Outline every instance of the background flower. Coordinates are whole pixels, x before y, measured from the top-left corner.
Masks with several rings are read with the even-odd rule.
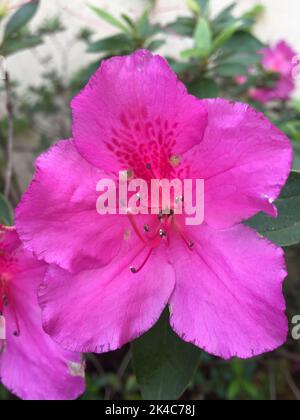
[[[270,87],[254,88],[250,90],[250,95],[253,99],[262,103],[266,103],[273,100],[288,100],[295,89],[295,81],[293,78],[293,71],[295,64],[293,60],[297,54],[285,41],[281,41],[272,48],[266,48],[261,50],[260,53],[262,56],[262,65],[264,70],[278,78],[274,82],[274,86]]]
[[[81,356],[61,350],[45,333],[42,328],[41,317],[41,311],[37,302],[37,289],[47,270],[47,264],[37,262],[33,256],[23,249],[14,228],[0,227],[0,295],[1,325],[2,323],[0,342],[0,374],[1,382],[10,390],[22,399],[31,400],[55,400],[74,399],[84,392],[84,368]]]

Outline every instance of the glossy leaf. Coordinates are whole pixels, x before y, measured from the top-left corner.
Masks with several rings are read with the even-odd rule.
[[[194,374],[199,363],[200,357],[200,350],[192,345],[181,340],[171,329],[169,325],[169,312],[166,310],[159,321],[154,328],[133,343],[133,354],[134,366],[140,388],[144,399],[149,400],[173,400],[177,399],[183,394]]]
[[[8,56],[14,54],[23,50],[35,47],[41,44],[43,40],[40,36],[32,35],[28,34],[16,39],[8,39],[4,44],[1,49],[1,54],[5,55],[3,56]]]
[[[174,32],[177,34],[184,36],[191,37],[193,36],[196,24],[196,19],[193,17],[179,17],[177,20],[167,25],[165,29],[169,32]]]
[[[230,25],[220,33],[217,37],[213,42],[212,47],[212,51],[215,51],[223,46],[234,34],[236,32],[243,26],[243,22],[241,21],[236,21]]]
[[[200,12],[203,13],[201,14],[207,16],[209,12],[209,8],[210,0],[197,0],[198,3],[200,8]]]
[[[87,52],[92,53],[97,53],[105,51],[105,52],[109,51],[114,52],[128,50],[129,52],[132,46],[131,43],[131,39],[125,34],[118,34],[113,36],[101,39],[92,43],[90,43]]]
[[[19,31],[26,25],[27,25],[34,16],[36,13],[39,6],[39,0],[34,0],[24,5],[17,10],[10,19],[5,27],[4,38],[5,39],[9,38],[11,35]]]
[[[207,20],[202,17],[197,20],[198,21],[195,32],[195,44],[196,48],[199,52],[199,56],[202,57],[207,57],[209,54],[211,50],[212,44],[212,34],[209,23]]]
[[[103,9],[100,8],[92,5],[89,5],[89,7],[92,11],[96,13],[97,16],[111,25],[123,31],[124,32],[128,32],[129,30],[129,28],[118,19]]]
[[[222,50],[224,55],[229,55],[234,54],[243,53],[247,52],[248,54],[252,53],[255,54],[264,47],[264,44],[258,40],[255,36],[245,31],[238,31],[223,45]]]
[[[190,10],[192,12],[196,14],[200,15],[201,11],[200,5],[197,0],[186,0],[187,6]]]
[[[281,246],[288,246],[300,243],[300,172],[292,172],[286,185],[284,188],[280,197],[275,203],[278,209],[279,215],[277,219],[273,219],[262,213],[261,213],[247,222],[248,225],[273,242]]]
[[[165,44],[165,40],[163,39],[157,39],[150,42],[146,46],[147,49],[151,51],[155,51],[159,49],[159,48]]]
[[[215,98],[219,96],[219,87],[216,82],[212,79],[207,78],[203,78],[194,81],[188,85],[188,89],[191,94],[201,99],[206,98]]]

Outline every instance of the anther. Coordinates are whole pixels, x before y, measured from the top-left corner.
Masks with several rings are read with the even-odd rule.
[[[164,229],[160,229],[159,232],[159,236],[162,238],[166,237],[167,235],[166,231]]]
[[[144,227],[144,231],[148,233],[150,230],[150,226],[147,224],[145,224]]]

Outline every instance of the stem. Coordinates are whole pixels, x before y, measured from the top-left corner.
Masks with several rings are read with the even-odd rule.
[[[14,111],[11,91],[11,87],[9,74],[7,70],[5,72],[5,84],[6,104],[6,108],[8,121],[7,144],[7,162],[5,178],[5,185],[4,194],[7,199],[10,193],[12,180],[13,168],[13,156],[14,134]]]

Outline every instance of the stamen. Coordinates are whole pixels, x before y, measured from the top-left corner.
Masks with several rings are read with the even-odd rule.
[[[180,232],[180,236],[181,236],[183,240],[190,250],[192,250],[193,249],[195,244],[194,243],[194,242],[185,237],[185,235],[184,234]]]
[[[0,304],[3,303],[0,306],[0,318],[4,317],[3,316],[2,310],[2,306],[5,308],[9,306],[10,306],[10,310],[12,311],[16,329],[15,330],[13,333],[13,334],[15,337],[19,337],[20,335],[20,327],[18,319],[17,314],[13,306],[14,305],[9,305],[10,300],[6,292],[6,286],[4,281],[2,278],[1,290],[2,298]]]
[[[147,242],[143,235],[141,233],[134,219],[134,216],[131,214],[129,213],[127,214],[130,222],[134,230],[137,235],[142,241],[143,242],[146,244],[147,244]]]
[[[159,231],[159,235],[162,239],[163,238],[167,236],[167,232],[163,229],[160,229]]]
[[[142,234],[135,221],[134,217],[135,216],[130,213],[126,213],[132,226],[134,231],[144,244],[153,248],[159,245],[160,239],[161,238],[157,235],[159,234],[159,230],[156,231],[154,235],[150,237],[142,235]],[[144,232],[147,229],[148,225],[144,225]],[[150,231],[150,226],[149,229]]]
[[[133,266],[130,267],[130,271],[134,274],[136,274],[140,272],[141,271],[148,261],[152,253],[154,248],[151,248],[147,255],[145,259],[139,268],[136,268]]]
[[[15,337],[19,337],[21,333],[20,328],[20,327],[17,315],[15,309],[12,307],[11,309],[13,313],[16,329],[13,333],[13,334]]]

